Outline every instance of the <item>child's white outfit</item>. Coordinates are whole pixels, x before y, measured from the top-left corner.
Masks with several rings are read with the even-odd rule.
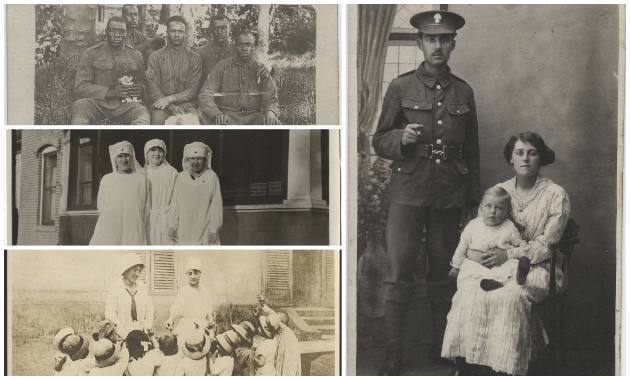
[[[458,283],[467,278],[482,279],[492,279],[503,283],[510,278],[515,279],[518,263],[518,259],[513,259],[507,260],[503,265],[490,268],[484,266],[477,262],[467,259],[466,254],[468,249],[470,249],[486,252],[492,248],[510,249],[527,243],[521,237],[519,232],[512,221],[506,218],[497,226],[488,226],[484,223],[483,216],[480,215],[469,223],[465,228],[461,235],[459,244],[451,262],[451,266],[460,270],[465,260],[466,262],[465,269],[460,272],[457,279]]]
[[[167,356],[161,353],[162,357],[162,363],[155,371],[155,376],[175,376],[176,368],[179,363],[184,358],[180,350],[176,354]]]
[[[209,367],[210,371],[210,375],[215,376],[232,376],[233,371],[234,367],[234,358],[230,356],[219,356],[213,360],[210,358],[211,362]]]
[[[255,376],[276,376],[275,362],[275,358],[277,349],[277,343],[275,339],[271,339],[265,338],[260,342],[254,355],[256,356],[261,355],[265,358],[266,361],[264,366],[256,366]]]
[[[129,376],[153,376],[156,369],[162,365],[163,354],[158,349],[154,349],[145,353],[143,357],[139,359],[131,359],[127,367],[125,374]]]
[[[176,366],[175,376],[205,376],[206,372],[207,362],[207,357],[204,357],[198,360],[196,360],[186,357],[184,357]]]

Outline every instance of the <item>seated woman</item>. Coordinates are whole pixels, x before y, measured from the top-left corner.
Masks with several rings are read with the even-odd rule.
[[[468,259],[464,260],[457,280],[458,290],[453,298],[443,345],[442,356],[456,361],[460,375],[470,374],[472,368],[466,363],[491,367],[492,370],[512,375],[526,375],[530,361],[547,342],[546,336],[540,320],[531,314],[531,305],[543,301],[548,295],[550,265],[548,261],[552,253],[548,248],[548,244],[558,242],[562,235],[570,214],[570,205],[568,196],[562,187],[539,175],[540,167],[553,163],[555,154],[537,133],[525,132],[512,137],[504,149],[504,157],[517,173],[515,177],[498,185],[502,187],[510,194],[512,205],[510,217],[521,232],[521,236],[527,243],[513,248],[503,249],[496,247],[485,253],[469,250],[467,257],[481,256],[480,263],[488,269],[505,263],[508,259],[529,258],[532,266],[524,285],[519,285],[514,281],[496,290],[486,291],[481,288],[479,277],[469,274],[477,269],[477,263]],[[563,291],[567,285],[561,269],[563,259],[557,256],[556,278],[558,291]]]
[[[110,156],[113,172],[105,175],[100,182],[97,200],[97,205],[99,217],[89,245],[146,245],[146,234],[145,227],[151,204],[147,180],[145,176],[137,171],[137,163],[133,147],[128,141],[122,141],[109,147]]]
[[[215,172],[210,169],[210,165],[212,152],[209,146],[200,142],[196,142],[185,145],[182,163],[183,170],[177,177],[168,214],[169,238],[180,245],[220,245],[218,232],[222,225],[223,217],[223,207],[219,179]]]
[[[142,169],[148,180],[150,188],[151,198],[151,208],[149,217],[146,224],[146,232],[148,245],[172,245],[173,243],[168,237],[168,213],[174,186],[178,173],[166,160],[166,145],[164,141],[158,139],[154,139],[147,142],[144,147],[145,159],[145,165]]]

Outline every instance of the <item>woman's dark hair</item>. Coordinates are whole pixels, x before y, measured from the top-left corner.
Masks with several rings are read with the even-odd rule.
[[[150,340],[148,336],[144,331],[138,330],[133,330],[127,335],[126,342],[130,357],[136,360],[142,358],[147,351],[153,348]],[[148,346],[146,343],[143,346],[143,342],[147,342]],[[145,347],[147,345],[147,349],[145,352]]]
[[[504,149],[504,157],[508,164],[511,164],[511,159],[514,149],[516,141],[518,140],[529,143],[534,146],[540,155],[540,166],[543,166],[551,164],[555,161],[555,152],[547,146],[541,136],[533,132],[523,132],[511,137]]]

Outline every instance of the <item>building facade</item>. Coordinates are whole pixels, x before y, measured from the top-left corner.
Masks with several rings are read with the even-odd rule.
[[[329,166],[328,151],[329,131],[325,130],[66,130],[28,130],[12,131],[13,187],[13,244],[26,245],[88,245],[99,217],[96,202],[101,178],[112,171],[108,146],[124,140],[131,142],[134,147],[139,164],[144,165],[144,144],[151,139],[158,138],[165,141],[168,152],[166,158],[173,167],[181,172],[184,145],[197,140],[208,144],[213,152],[211,166],[219,177],[224,204],[224,222],[219,234],[223,245],[329,245],[329,215],[328,202]]]

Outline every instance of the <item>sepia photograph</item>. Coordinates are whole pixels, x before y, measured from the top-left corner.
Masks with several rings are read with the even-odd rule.
[[[333,125],[339,124],[337,17],[337,5],[268,5],[150,4],[130,5],[63,4],[59,5],[11,5],[7,7],[8,17],[22,28],[33,25],[34,30],[21,35],[8,34],[7,43],[15,52],[8,61],[8,71],[17,75],[9,79],[9,124],[62,125]],[[30,58],[21,56],[30,51],[19,48],[20,41],[32,37],[37,47]],[[33,109],[29,111],[24,99],[33,99]],[[318,107],[317,93],[326,97]],[[23,86],[28,76],[34,86]]]
[[[7,130],[7,139],[12,142],[7,148],[10,174],[7,178],[7,193],[12,204],[7,223],[9,245],[91,245],[110,246],[151,245],[155,246],[230,245],[252,246],[265,245],[335,246],[340,244],[340,163],[339,131],[331,129],[197,130],[33,129]]]
[[[145,251],[77,250],[17,251],[8,251],[7,261],[7,375],[46,376],[205,376],[332,376],[340,374],[340,343],[339,252],[330,250],[277,250],[255,251],[159,250]]]
[[[621,326],[616,309],[621,310],[621,221],[625,63],[625,5],[530,5],[349,5],[349,164],[348,375],[619,375]]]

